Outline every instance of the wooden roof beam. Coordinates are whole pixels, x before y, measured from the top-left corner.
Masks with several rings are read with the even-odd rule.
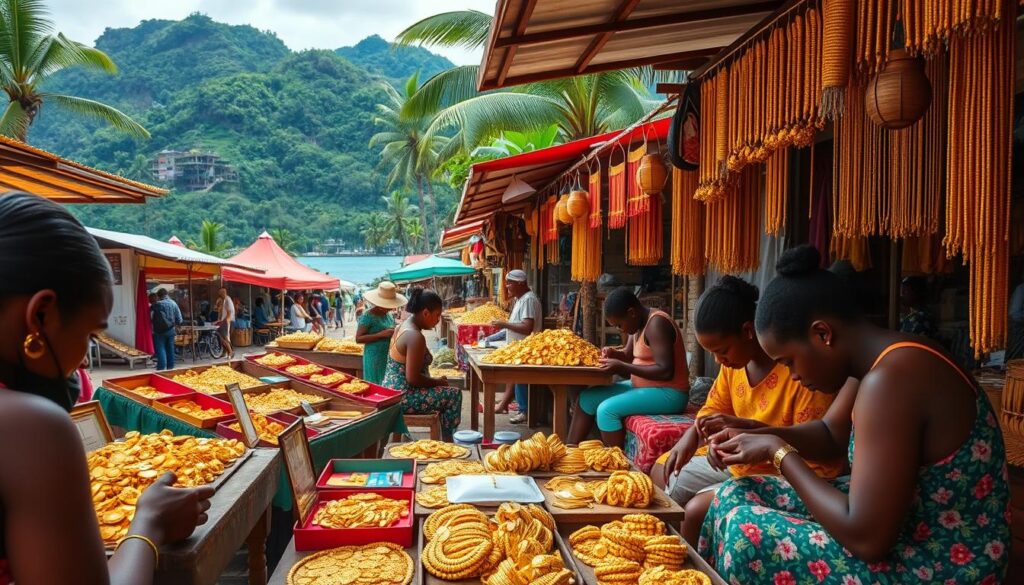
[[[588,47],[579,58],[574,67],[575,74],[582,74],[596,55],[611,38],[616,29],[614,28],[606,32],[601,33],[592,40]],[[624,0],[618,9],[609,24],[615,26],[620,25],[625,21],[635,8],[639,4],[640,0]]]
[[[781,0],[771,0],[742,6],[710,9],[688,12],[681,12],[669,15],[623,20],[529,34],[520,34],[495,40],[495,48],[501,48],[558,41],[594,35],[638,30],[650,28],[684,24],[773,11],[781,4]]]
[[[537,0],[525,0],[521,6],[520,13],[514,27],[514,34],[519,37],[524,33],[529,21],[536,6]],[[506,77],[517,52],[517,46],[513,46],[508,48],[504,57],[499,73],[497,81],[499,85],[503,84]]]

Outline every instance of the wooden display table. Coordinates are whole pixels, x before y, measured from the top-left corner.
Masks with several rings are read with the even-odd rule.
[[[363,376],[363,362],[362,355],[308,350],[289,349],[269,345],[264,348],[269,352],[276,352],[294,355],[316,364],[336,369],[359,378]]]
[[[302,559],[319,551],[306,551],[300,552],[295,550],[294,537],[288,545],[275,570],[269,581],[269,585],[285,585],[288,573],[295,564]],[[413,559],[414,565],[414,573],[412,581],[413,584],[419,583],[423,580],[421,574],[422,566],[418,559],[416,544],[404,550]]]
[[[267,579],[265,544],[269,527],[269,508],[278,486],[280,453],[278,449],[256,449],[219,488],[211,500],[208,523],[198,527],[190,538],[178,544],[161,548],[160,561],[153,583],[157,585],[215,584],[243,544],[248,546],[249,583],[263,585]]]
[[[498,365],[482,363],[481,358],[488,352],[466,347],[468,368],[467,381],[471,395],[471,428],[475,430],[479,428],[479,408],[481,389],[483,394],[483,409],[484,413],[483,432],[485,440],[493,439],[495,423],[495,396],[507,384],[547,385],[553,394],[553,432],[566,441],[568,426],[568,391],[571,386],[590,386],[611,384],[614,376],[596,367],[568,366]],[[534,408],[527,410],[535,417]]]

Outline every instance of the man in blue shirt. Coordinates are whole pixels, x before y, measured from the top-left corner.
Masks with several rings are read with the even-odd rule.
[[[154,345],[157,361],[157,370],[174,369],[174,342],[176,334],[176,327],[183,323],[182,314],[177,304],[169,298],[166,289],[161,289],[157,294],[158,300],[151,307],[151,317]]]
[[[264,304],[264,297],[257,297],[254,302],[254,309],[252,315],[253,325],[254,329],[264,329],[270,320],[266,311]]]

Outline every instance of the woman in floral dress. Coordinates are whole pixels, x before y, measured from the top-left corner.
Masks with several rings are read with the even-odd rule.
[[[1008,480],[1002,436],[986,395],[940,348],[913,336],[880,328],[865,321],[842,278],[820,268],[820,257],[816,249],[805,246],[785,252],[777,266],[779,276],[768,286],[756,312],[757,337],[768,354],[791,369],[794,377],[812,390],[839,394],[823,420],[787,428],[727,429],[709,438],[712,456],[722,465],[772,461],[783,477],[756,476],[727,481],[718,489],[703,528],[698,548],[730,583],[787,585],[829,583],[848,585],[876,583],[1000,583],[1006,571],[1010,541]],[[830,481],[817,477],[805,461],[827,458],[848,449],[852,472],[848,480]],[[859,386],[844,385],[849,377],[860,381]]]
[[[423,331],[433,329],[441,319],[442,300],[434,291],[414,288],[410,293],[406,310],[409,316],[399,327],[392,338],[383,385],[404,392],[403,400],[404,412],[408,414],[439,413],[443,438],[450,441],[461,420],[462,395],[459,389],[449,385],[445,377],[435,378],[429,377],[429,366],[432,361],[432,355],[427,348]]]
[[[392,311],[405,305],[407,301],[405,296],[397,293],[395,285],[388,281],[382,281],[376,289],[365,293],[365,297],[373,306],[359,317],[355,339],[357,343],[363,344],[363,379],[375,384],[381,384],[385,376],[389,346],[394,333],[395,322]]]

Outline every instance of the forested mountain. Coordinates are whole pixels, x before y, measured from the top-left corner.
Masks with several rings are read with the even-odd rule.
[[[121,70],[114,76],[76,70],[57,77],[48,88],[107,102],[129,113],[152,133],[150,140],[137,140],[94,122],[44,107],[28,136],[29,143],[90,165],[150,183],[155,181],[149,170],[153,154],[166,149],[215,151],[238,171],[238,183],[222,183],[209,193],[178,193],[138,206],[74,206],[75,211],[87,224],[111,229],[146,233],[163,240],[173,234],[194,238],[204,218],[225,224],[227,238],[237,245],[247,245],[262,229],[288,228],[305,242],[333,237],[361,243],[360,229],[368,212],[383,208],[384,173],[377,169],[378,155],[366,145],[376,130],[373,123],[376,104],[384,100],[381,75],[395,79],[419,69],[428,76],[451,63],[422,49],[394,54],[383,39],[370,37],[354,47],[337,50],[353,60],[327,50],[290,51],[275,35],[246,26],[229,26],[197,13],[181,21],[149,20],[131,29],[107,29],[95,45],[112,57]],[[442,212],[453,205],[454,193],[442,187],[438,197]]]
[[[413,74],[418,72],[420,80],[425,80],[439,72],[452,68],[454,64],[446,58],[419,47],[409,46],[395,46],[377,35],[373,35],[364,39],[352,47],[338,48],[335,53],[362,67],[371,73],[382,76],[397,87]]]

